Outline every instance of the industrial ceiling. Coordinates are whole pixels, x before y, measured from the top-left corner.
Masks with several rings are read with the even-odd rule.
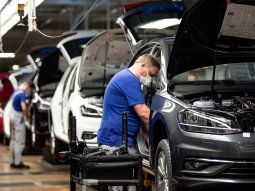
[[[63,34],[63,32],[68,31],[73,28],[76,23],[81,20],[95,2],[95,0],[35,0],[39,6],[36,9],[36,20],[38,29],[44,33],[53,36]],[[18,65],[20,66],[27,65],[26,60],[26,56],[31,48],[36,46],[54,44],[61,40],[61,38],[48,38],[37,32],[32,32],[28,34],[25,43],[24,38],[28,30],[28,26],[21,26],[15,25],[2,37],[3,47],[4,52],[15,52],[24,41],[24,43],[17,55],[13,59],[0,58],[0,72],[8,71],[12,69],[12,65]],[[76,30],[97,29],[108,29],[116,27],[115,22],[118,17],[123,13],[123,8],[126,3],[133,2],[135,0],[97,0],[96,5],[85,20],[76,28]],[[1,0],[0,6],[1,14],[3,10],[3,4],[6,5],[12,1],[16,1],[16,5],[18,0]],[[27,17],[24,18],[24,23],[27,24]],[[186,0],[189,2],[194,2],[194,0]]]

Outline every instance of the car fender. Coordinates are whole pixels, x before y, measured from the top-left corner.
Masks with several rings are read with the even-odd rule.
[[[157,133],[157,124],[160,123],[161,123],[166,133],[166,137],[169,141],[170,136],[169,129],[166,122],[165,122],[163,114],[158,112],[159,113],[156,113],[154,117],[151,119],[149,127],[149,136],[150,154],[150,163],[152,167],[154,164],[154,157],[156,149],[154,144],[156,137]]]

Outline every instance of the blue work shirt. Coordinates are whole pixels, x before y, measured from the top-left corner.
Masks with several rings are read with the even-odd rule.
[[[18,90],[14,92],[13,97],[13,101],[12,105],[13,103],[13,109],[14,107],[15,111],[22,112],[21,104],[22,102],[26,103],[26,96],[25,92],[21,90]]]
[[[138,78],[128,69],[124,69],[118,73],[112,78],[107,87],[105,92],[103,110],[103,115],[100,127],[98,133],[97,137],[99,145],[115,146],[117,147],[122,145],[122,116],[123,112],[127,112],[128,122],[127,120],[128,128],[128,146],[132,147],[136,146],[136,139],[138,134],[140,130],[140,120],[133,107],[138,104],[144,104],[145,100],[141,89],[141,85]]]

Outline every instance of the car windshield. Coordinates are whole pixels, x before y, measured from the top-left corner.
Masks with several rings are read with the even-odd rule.
[[[218,81],[223,81],[228,80],[236,82],[236,83],[241,82],[254,83],[255,81],[255,62],[243,62],[241,63],[229,63],[225,64],[217,65],[215,69],[215,80]],[[195,81],[193,82],[206,81],[211,81],[213,78],[213,66],[210,66],[206,67],[192,70],[187,72],[185,72],[174,77],[173,80],[175,82],[190,82]]]
[[[86,44],[92,37],[91,35],[91,37],[81,38],[72,40],[65,43],[63,45],[67,52],[68,52],[69,56],[71,59],[75,57],[81,56],[84,48],[85,48]]]
[[[125,19],[125,23],[130,30],[133,34],[135,39],[138,41],[142,39],[151,38],[156,38],[162,36],[164,36],[175,35],[179,26],[183,12],[184,8],[180,5],[175,4],[171,3],[158,3],[160,4],[153,5],[149,5],[143,6],[140,12],[131,15],[126,18]]]

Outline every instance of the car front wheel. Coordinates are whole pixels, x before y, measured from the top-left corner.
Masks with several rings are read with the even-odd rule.
[[[161,140],[157,147],[156,154],[155,166],[156,170],[155,168],[156,175],[155,173],[156,185],[157,191],[172,191],[176,190],[172,182],[172,173],[171,154],[170,147],[168,142],[167,139],[162,139],[164,140]]]

